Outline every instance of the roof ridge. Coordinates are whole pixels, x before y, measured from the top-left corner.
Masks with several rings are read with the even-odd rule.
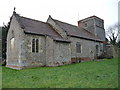
[[[19,15],[19,14],[15,14],[18,16],[22,18],[34,21],[39,22],[46,23],[46,22],[34,19],[22,16]]]
[[[72,26],[77,27],[77,26],[69,23],[58,20],[54,19],[56,21],[67,24]]]

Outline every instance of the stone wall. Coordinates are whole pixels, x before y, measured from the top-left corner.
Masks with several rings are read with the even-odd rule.
[[[19,68],[21,65],[20,61],[21,53],[21,49],[22,39],[24,35],[23,30],[22,28],[21,30],[21,28],[14,15],[13,18],[12,17],[10,28],[8,32],[7,39],[7,54],[6,52],[7,56],[7,60],[6,60],[8,68],[9,67],[11,67],[18,66],[14,68],[18,68],[17,67]],[[11,41],[12,39],[14,41],[13,45],[14,48],[12,48]],[[14,37],[14,40],[13,39]]]
[[[78,23],[78,26],[81,27],[85,28],[85,29],[94,34],[95,34],[94,21],[93,19],[89,19],[85,20],[81,22]]]
[[[46,49],[45,44],[46,46],[45,37],[46,36],[42,36],[27,34],[25,34],[25,38],[21,41],[23,42],[21,46],[21,66],[26,67],[42,66],[43,66],[46,64],[45,60],[46,62],[46,57],[45,59],[46,55]],[[39,47],[38,45],[39,49],[38,52],[32,52],[32,40],[34,39],[38,39],[39,41],[39,45],[38,43]]]
[[[108,58],[113,58],[113,46],[111,45],[106,45],[105,52],[106,50],[105,55],[105,57]]]
[[[45,44],[46,46],[45,36],[41,36],[28,34],[25,34],[23,29],[20,26],[15,17],[16,16],[13,16],[11,22],[10,28],[8,32],[7,41],[7,61],[6,59],[7,65],[5,66],[17,69],[21,69],[27,67],[32,67],[43,66],[47,63],[45,62],[46,60],[46,55],[45,51],[46,47]],[[35,38],[39,39],[39,53],[33,53],[31,49],[32,49],[32,39]],[[11,41],[14,37],[14,48],[12,48]]]
[[[52,38],[48,36],[46,38],[46,66],[54,66],[54,43]]]
[[[82,20],[84,21],[78,22],[78,26],[81,27],[85,28],[87,30],[97,36],[102,40],[105,41],[105,35],[104,22],[102,19],[95,17],[91,17],[93,18],[89,18]]]
[[[120,48],[119,48],[116,46],[114,46],[110,44],[106,45],[105,51],[106,49],[105,57],[108,58],[116,58],[120,57]]]
[[[55,65],[57,65],[70,64],[71,62],[71,52],[70,43],[60,42],[54,42],[54,61]]]
[[[116,47],[118,46],[113,46],[112,51],[113,49],[113,57],[116,58],[120,58],[120,48]]]
[[[100,39],[105,41],[105,30],[103,28],[97,27],[96,26],[96,31],[97,35]]]
[[[96,59],[94,58],[96,58],[96,45],[98,45],[98,55],[97,56],[98,56],[102,55],[103,51],[103,44],[101,43],[88,40],[77,38],[72,37],[70,38],[71,42],[71,56],[73,59],[78,58],[79,59],[80,58],[84,60]],[[81,43],[81,49],[82,49],[81,53],[76,53],[76,43],[79,42]]]

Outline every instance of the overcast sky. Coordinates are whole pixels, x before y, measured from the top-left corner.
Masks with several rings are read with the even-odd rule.
[[[16,7],[16,12],[22,16],[24,16],[30,18],[35,19],[46,22],[47,19],[50,14],[54,19],[56,19],[65,22],[75,25],[77,25],[77,21],[81,19],[83,19],[90,16],[95,15],[103,19],[104,19],[105,27],[105,29],[109,26],[117,22],[118,20],[118,1],[120,1],[120,0],[0,0],[0,12],[1,10],[0,17],[0,26],[4,25],[3,24],[3,21],[6,25],[13,12],[13,8]]]

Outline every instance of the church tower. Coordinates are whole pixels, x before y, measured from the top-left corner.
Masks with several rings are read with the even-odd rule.
[[[92,16],[87,18],[86,18],[79,21],[78,22],[78,27],[80,27],[84,28],[88,31],[92,33],[96,36],[100,38],[101,40],[105,41],[105,33],[104,24],[104,20],[96,16]]]

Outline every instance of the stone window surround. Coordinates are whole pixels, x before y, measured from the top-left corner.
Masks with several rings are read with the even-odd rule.
[[[80,42],[77,42],[76,45],[76,52],[78,53],[82,53],[82,46]],[[78,51],[78,49],[79,49],[79,50]]]
[[[39,53],[40,45],[40,39],[38,38],[31,38],[31,52],[34,53]],[[34,41],[34,52],[33,49],[33,39]],[[37,47],[37,51],[36,49]],[[37,40],[38,40],[38,41],[37,42]]]
[[[11,48],[12,50],[14,48],[15,38],[13,36],[10,40]]]

